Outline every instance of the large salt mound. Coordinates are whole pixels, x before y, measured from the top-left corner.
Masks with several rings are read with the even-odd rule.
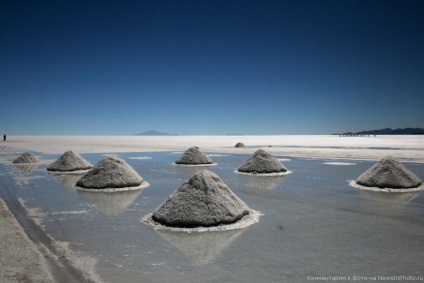
[[[198,165],[209,164],[209,165],[213,163],[212,159],[209,157],[200,152],[199,148],[196,146],[190,148],[176,161],[175,162],[176,164],[185,165]]]
[[[413,173],[408,169],[400,162],[396,159],[390,156],[388,156],[383,158],[379,161],[357,178],[356,183],[360,185],[368,187],[387,188],[401,189],[416,188],[422,184],[422,180]]]
[[[216,225],[233,223],[239,220],[244,216],[249,214],[250,210],[244,202],[236,196],[218,176],[210,171],[206,170],[201,170],[196,173],[189,179],[177,190],[168,197],[168,199],[155,210],[152,215],[152,219],[166,226],[181,227],[216,226]]]
[[[38,163],[39,161],[33,154],[29,152],[26,152],[24,153],[13,161],[13,163]]]
[[[123,160],[119,158],[112,157],[108,157],[99,162],[88,172],[84,175],[78,180],[76,185],[83,188],[90,189],[122,188],[133,187],[137,187],[145,183],[141,176],[129,165]]]
[[[278,173],[287,172],[287,168],[276,158],[272,155],[265,151],[266,150],[259,149],[247,160],[239,167],[238,172],[246,173],[261,174],[265,174]]]
[[[86,160],[77,153],[75,153],[72,151],[66,151],[63,155],[51,164],[48,166],[47,170],[50,171],[68,171],[87,170],[92,168],[93,166]]]

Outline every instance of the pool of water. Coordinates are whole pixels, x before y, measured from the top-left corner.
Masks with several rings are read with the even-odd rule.
[[[14,197],[22,199],[26,207],[40,216],[39,220],[48,235],[66,247],[68,256],[79,263],[99,281],[108,282],[306,282],[317,276],[424,276],[422,265],[424,258],[424,195],[419,192],[403,194],[391,194],[359,191],[349,186],[348,181],[356,178],[375,162],[362,161],[295,158],[277,156],[292,173],[283,177],[260,177],[240,175],[233,173],[250,155],[209,154],[217,165],[207,168],[214,172],[252,209],[259,211],[263,214],[258,223],[244,229],[221,232],[187,233],[154,230],[138,221],[145,215],[151,212],[187,179],[201,167],[181,167],[172,164],[181,153],[170,152],[150,153],[118,153],[133,168],[151,185],[143,190],[109,194],[77,191],[74,185],[80,176],[70,175],[51,175],[46,172],[47,163],[31,168],[21,168],[6,163],[0,164],[3,188]],[[422,179],[424,178],[424,164],[404,164]],[[101,154],[81,154],[89,161],[94,164],[105,157]],[[37,155],[43,160],[55,160],[60,155]]]

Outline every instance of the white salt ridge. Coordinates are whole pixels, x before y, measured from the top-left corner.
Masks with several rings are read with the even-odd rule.
[[[391,193],[389,192],[398,193],[404,193],[417,192],[424,191],[424,184],[420,185],[419,187],[413,188],[400,189],[388,188],[370,187],[359,185],[355,180],[351,180],[350,182],[349,180],[349,185],[355,188],[362,190],[378,192],[382,192]]]
[[[267,173],[253,173],[241,172],[237,170],[236,170],[233,172],[241,175],[252,176],[265,177],[269,177],[284,176],[293,173],[292,171],[279,172]]]
[[[342,162],[324,162],[323,164],[329,165],[342,166],[356,165],[356,163]]]
[[[109,188],[93,189],[78,187],[77,185],[77,190],[82,191],[103,193],[106,192],[110,193],[117,192],[129,191],[138,190],[144,189],[150,185],[148,182],[144,181],[138,186],[125,187],[115,188]]]
[[[152,217],[153,213],[149,213],[140,220],[140,222],[146,225],[151,227],[156,230],[160,230],[191,233],[194,232],[203,232],[220,231],[224,231],[237,229],[241,229],[249,226],[259,221],[259,219],[263,214],[257,211],[253,210],[249,210],[249,214],[243,217],[235,223],[227,224],[223,224],[215,226],[205,227],[184,228],[165,226],[158,222],[154,221]]]
[[[206,154],[207,156],[212,157],[219,157],[228,156],[225,154]]]
[[[129,159],[138,160],[148,160],[153,158],[145,156],[141,156],[139,157],[129,157]]]
[[[291,161],[291,159],[281,158],[280,158],[276,160],[283,161]]]
[[[102,283],[103,281],[97,273],[96,270],[97,259],[92,257],[78,254],[69,248],[69,243],[56,240],[48,233],[42,223],[44,220],[45,214],[38,207],[32,208],[27,207],[25,202],[22,198],[18,198],[19,204],[27,211],[27,216],[32,218],[35,224],[40,227],[51,241],[58,253],[60,255],[64,256],[69,264],[78,270],[81,271],[84,277],[91,282]],[[40,243],[42,253],[46,254],[53,259],[57,260],[57,254],[53,254],[47,247]]]
[[[210,167],[218,165],[216,164],[218,163],[202,164],[178,164],[174,162],[175,163],[170,164],[173,165],[179,166],[194,167]]]

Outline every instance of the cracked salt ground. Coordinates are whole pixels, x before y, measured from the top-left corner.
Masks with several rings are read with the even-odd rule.
[[[134,195],[116,193],[116,198],[95,194],[94,199],[76,190],[69,180],[56,180],[45,172],[46,164],[41,164],[39,168],[31,173],[24,173],[17,168],[1,164],[2,172],[9,172],[1,177],[7,184],[6,189],[8,193],[23,200],[26,206],[38,216],[40,223],[48,234],[58,242],[66,252],[82,265],[87,264],[87,270],[97,281],[112,282],[212,282],[305,282],[308,275],[324,273],[343,276],[352,273],[352,269],[359,274],[409,274],[424,276],[420,259],[424,257],[422,233],[424,227],[424,195],[419,192],[402,196],[360,191],[349,186],[348,180],[353,180],[372,165],[374,161],[362,161],[353,166],[333,166],[322,164],[329,160],[291,158],[289,168],[293,173],[286,176],[261,178],[239,175],[233,173],[250,155],[244,154],[217,156],[213,159],[218,165],[211,169],[251,208],[264,214],[257,223],[244,229],[221,232],[204,232],[190,235],[169,231],[158,231],[139,223],[139,219],[156,208],[196,170],[171,165],[177,156],[168,152],[150,153],[119,153],[120,157],[126,161],[151,185]],[[424,178],[424,167],[420,164],[406,164],[420,178]],[[14,178],[19,178],[18,173],[29,177],[26,184],[16,185]],[[99,154],[88,155],[89,162],[95,163],[104,158]],[[129,159],[130,156],[151,156],[153,160]]]

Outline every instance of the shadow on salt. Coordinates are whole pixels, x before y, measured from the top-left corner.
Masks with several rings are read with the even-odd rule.
[[[211,232],[226,231],[245,228],[259,221],[259,219],[263,214],[259,212],[254,210],[250,210],[248,215],[246,215],[236,222],[229,224],[223,224],[215,226],[209,226],[207,227],[203,226],[187,228],[166,226],[156,221],[152,218],[153,213],[149,213],[140,220],[140,222],[149,226],[156,230],[191,233],[194,232]]]
[[[201,164],[178,164],[174,162],[170,164],[172,165],[184,167],[209,167],[216,166],[217,164],[217,163]]]
[[[350,180],[349,183],[350,186],[358,189],[364,191],[380,192],[385,193],[403,193],[407,194],[413,192],[419,192],[424,191],[424,184],[423,184],[418,187],[414,188],[400,189],[390,188],[370,187],[360,185],[355,181],[357,180]]]
[[[141,190],[151,185],[148,182],[144,181],[143,181],[143,183],[137,186],[123,187],[112,187],[97,189],[84,188],[77,186],[76,187],[76,188],[78,191],[95,193],[115,193],[124,192]]]
[[[285,176],[294,172],[290,171],[281,172],[265,173],[253,173],[241,172],[237,170],[235,170],[234,173],[241,175],[250,176],[267,177],[272,177]]]

